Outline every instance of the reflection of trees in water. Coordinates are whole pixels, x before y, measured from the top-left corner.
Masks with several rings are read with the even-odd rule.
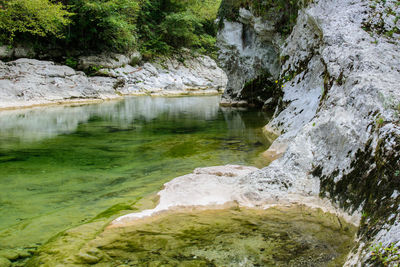
[[[217,118],[219,106],[218,108],[219,96],[212,96],[210,97],[191,97],[169,98],[136,97],[128,98],[122,101],[112,101],[98,104],[71,106],[44,107],[22,110],[4,111],[0,113],[0,134],[4,136],[13,137],[26,140],[39,140],[56,136],[60,134],[66,134],[74,132],[80,124],[85,123],[91,120],[99,120],[110,121],[118,126],[123,127],[136,121],[134,120],[146,121],[150,121],[162,116],[163,118],[172,120],[181,116],[184,116],[191,120],[211,120]]]
[[[240,136],[243,137],[250,142],[257,143],[269,144],[267,140],[263,136],[261,132],[261,128],[266,124],[271,117],[270,114],[260,111],[256,111],[250,112],[246,109],[242,108],[229,108],[221,107],[220,109],[226,122],[229,134],[233,137],[236,136],[236,137]],[[254,131],[254,129],[259,129],[259,131]]]

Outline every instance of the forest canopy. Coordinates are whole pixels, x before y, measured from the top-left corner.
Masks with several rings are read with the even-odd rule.
[[[203,52],[208,51],[212,52],[214,48],[216,31],[215,21],[221,0],[0,0],[0,44],[12,45],[21,44],[30,45],[40,50],[57,49],[64,51],[99,52],[104,51],[127,52],[133,50],[140,50],[144,56],[149,58],[161,54],[167,54],[177,49],[185,47]]]

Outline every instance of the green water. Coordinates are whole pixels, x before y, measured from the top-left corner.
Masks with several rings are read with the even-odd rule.
[[[141,222],[134,226],[123,229],[111,229],[105,232],[102,237],[92,242],[85,248],[88,253],[103,259],[99,262],[108,263],[108,267],[123,264],[130,266],[247,266],[294,266],[298,267],[313,266],[343,266],[347,253],[352,247],[355,228],[345,223],[339,225],[336,216],[324,213],[319,210],[313,210],[297,206],[289,208],[282,207],[265,210],[239,209],[215,210],[167,214]],[[78,257],[79,264],[85,263],[85,257]]]
[[[259,156],[269,145],[262,137],[260,128],[267,123],[269,116],[260,112],[218,108],[218,96],[208,97],[158,98],[138,97],[99,104],[68,107],[62,106],[0,112],[0,250],[23,249],[29,253],[59,232],[88,222],[105,210],[117,204],[122,208],[130,205],[140,198],[159,190],[162,184],[177,176],[189,173],[197,167],[228,164],[264,165]]]
[[[60,266],[95,266],[100,267],[121,266],[154,266],[173,267],[216,266],[247,267],[260,266],[323,267],[343,266],[347,254],[352,248],[356,228],[338,219],[335,215],[325,213],[320,210],[310,209],[303,206],[293,206],[291,207],[276,207],[265,210],[232,208],[220,210],[192,211],[185,211],[165,213],[136,222],[134,225],[122,228],[110,228],[80,246],[70,246],[71,242],[79,232],[86,232],[87,228],[82,229],[60,236],[52,242],[44,246],[39,254],[28,263],[29,267],[41,266],[45,267]]]

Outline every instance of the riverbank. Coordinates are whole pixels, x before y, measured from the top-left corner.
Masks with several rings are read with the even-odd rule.
[[[88,264],[101,266],[106,265],[134,264],[138,265],[157,264],[174,264],[203,266],[205,262],[212,266],[227,266],[261,264],[284,266],[303,266],[309,264],[324,266],[341,266],[345,261],[348,252],[354,244],[354,240],[356,229],[355,222],[340,216],[337,209],[327,210],[331,201],[309,197],[308,201],[275,204],[259,205],[252,205],[231,201],[231,192],[236,185],[236,180],[245,176],[257,169],[253,167],[228,165],[196,169],[194,173],[176,178],[164,185],[164,189],[155,196],[151,196],[135,204],[133,208],[138,208],[139,212],[123,216],[115,220],[107,227],[107,221],[97,221],[63,232],[45,244],[27,266],[35,266],[40,263],[46,266],[53,266],[58,264],[84,266]]]
[[[105,58],[99,58],[94,71],[90,76],[81,71],[77,71],[65,65],[59,65],[50,61],[41,61],[33,59],[21,58],[14,61],[6,62],[0,61],[0,110],[30,107],[44,105],[78,103],[91,103],[104,100],[119,99],[125,96],[141,95],[162,96],[209,95],[221,94],[224,90],[227,82],[226,75],[211,58],[204,56],[195,57],[187,55],[184,59],[166,58],[157,60],[152,63],[145,63],[141,65],[132,66],[127,64],[116,64],[103,67]]]
[[[234,203],[239,207],[256,208],[265,210],[272,207],[302,205],[314,209],[319,209],[325,212],[333,214],[338,217],[355,226],[359,226],[361,215],[356,213],[349,214],[339,208],[334,206],[328,199],[323,199],[313,195],[306,195],[299,192],[294,192],[290,193],[282,192],[280,196],[275,196],[271,198],[257,199],[247,197],[252,192],[245,186],[250,184],[246,183],[246,178],[260,169],[250,166],[227,165],[223,166],[208,167],[195,169],[193,173],[178,177],[163,185],[163,189],[157,195],[159,200],[156,206],[152,209],[142,211],[130,214],[120,217],[113,221],[109,227],[124,227],[129,226],[144,218],[171,211],[190,208],[201,209],[212,209],[219,206],[229,205],[229,203]]]

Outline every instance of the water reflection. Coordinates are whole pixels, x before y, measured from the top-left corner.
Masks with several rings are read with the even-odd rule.
[[[32,246],[36,246],[62,230],[78,225],[95,217],[103,211],[117,204],[130,205],[133,201],[150,193],[158,191],[163,184],[175,177],[192,172],[194,168],[207,166],[231,164],[256,165],[260,167],[263,163],[258,164],[260,155],[268,146],[261,134],[261,127],[268,122],[268,115],[261,112],[222,108],[218,106],[219,96],[206,97],[155,98],[147,97],[135,97],[122,100],[89,105],[46,107],[0,112],[0,249]]]
[[[55,137],[60,134],[67,134],[76,131],[78,125],[94,119],[98,119],[110,121],[117,123],[121,126],[133,123],[136,120],[141,120],[150,121],[162,115],[167,118],[172,119],[180,117],[184,114],[193,119],[212,120],[217,117],[219,96],[212,96],[210,97],[191,97],[169,98],[134,97],[119,101],[112,101],[99,104],[72,106],[41,107],[30,109],[4,111],[0,112],[0,136],[5,137],[12,137],[27,141],[38,141],[47,138]]]
[[[7,138],[12,138],[21,141],[39,141],[45,139],[54,137],[61,134],[69,134],[75,132],[79,125],[92,121],[99,120],[113,122],[113,125],[121,128],[128,127],[136,122],[134,121],[149,122],[162,116],[164,119],[171,120],[177,119],[181,120],[183,116],[191,121],[196,120],[210,121],[217,119],[219,112],[222,113],[228,129],[235,132],[235,134],[246,133],[245,129],[249,127],[254,127],[254,124],[262,125],[269,116],[263,112],[253,113],[253,118],[248,117],[242,118],[245,114],[243,110],[228,108],[220,108],[218,104],[220,99],[220,96],[208,96],[206,97],[186,97],[170,98],[138,97],[127,98],[123,100],[106,102],[99,104],[90,104],[71,106],[39,107],[30,109],[14,110],[4,111],[0,112],[0,144],[4,143]],[[137,124],[139,131],[141,127]]]

